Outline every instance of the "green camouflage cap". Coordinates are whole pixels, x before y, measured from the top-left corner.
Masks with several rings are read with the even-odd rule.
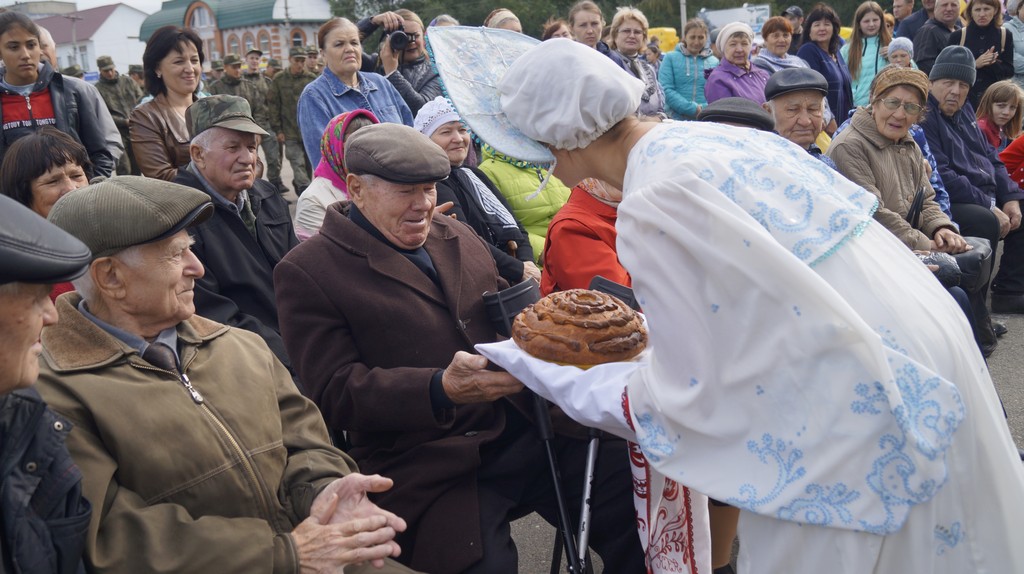
[[[239,55],[235,54],[229,54],[224,57],[223,62],[223,66],[241,65],[243,61]]]
[[[306,58],[306,52],[305,48],[298,46],[292,46],[289,51],[289,57],[297,57]]]
[[[85,75],[82,69],[79,65],[76,64],[62,69],[61,72],[62,75],[74,77],[79,78]]]
[[[211,65],[211,69],[215,71],[224,71],[224,64],[223,60],[217,60],[212,60]]]
[[[249,49],[246,53],[246,57],[250,54],[255,53],[259,55],[261,57],[263,56],[263,52],[259,49],[254,47],[254,48]]]
[[[144,69],[142,65],[134,64],[130,64],[128,70],[130,74],[144,74]]]
[[[193,139],[202,132],[213,127],[218,127],[265,136],[269,135],[252,118],[250,105],[243,97],[224,94],[199,99],[186,110],[186,121],[190,138]]]
[[[276,59],[272,58],[268,60],[267,64],[267,68],[281,69],[282,67],[281,62]]]
[[[319,54],[319,49],[314,45],[310,45],[306,46],[306,54],[311,56],[315,56]]]
[[[189,187],[158,179],[138,176],[116,176],[67,194],[55,203],[48,217],[51,222],[77,238],[91,249],[93,259],[109,256],[129,247],[159,241],[193,225],[208,219],[214,210],[208,194]]]
[[[101,56],[96,60],[98,69],[102,71],[108,70],[116,67],[112,57],[110,56]]]

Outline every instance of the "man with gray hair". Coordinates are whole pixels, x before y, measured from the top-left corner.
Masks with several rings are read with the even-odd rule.
[[[406,528],[403,520],[367,502],[366,493],[390,489],[390,479],[358,474],[352,459],[332,446],[317,407],[300,395],[288,374],[258,336],[195,315],[194,292],[205,269],[192,252],[188,229],[210,218],[215,209],[208,194],[165,181],[121,175],[64,196],[50,212],[51,221],[84,242],[94,255],[85,275],[74,281],[77,291],[57,299],[62,321],[43,330],[40,393],[53,409],[77,425],[67,442],[72,458],[81,466],[85,495],[97,509],[87,525],[85,556],[90,571],[123,573],[156,572],[280,573],[373,571],[372,564],[394,573],[408,571],[386,559],[400,553],[393,536]]]
[[[804,149],[830,167],[836,169],[835,163],[829,157],[824,155],[815,142],[824,128],[827,104],[828,82],[819,72],[809,68],[790,68],[778,71],[771,76],[764,89],[766,102],[762,106],[773,116],[775,123],[775,130],[779,135]]]
[[[191,140],[191,162],[179,172],[174,181],[207,193],[215,208],[211,219],[192,228],[193,251],[206,268],[206,274],[196,282],[196,308],[200,315],[236,327],[247,329],[260,335],[284,364],[291,368],[279,331],[273,284],[273,269],[285,254],[297,244],[287,203],[278,193],[276,185],[255,177],[259,136],[270,137],[252,118],[248,102],[243,97],[221,94],[198,100],[186,110],[186,120]]]
[[[58,69],[58,59],[54,40],[51,34],[46,28],[39,26],[39,46],[42,52],[42,56],[46,58],[54,69]]]
[[[38,376],[40,347],[38,343],[41,330],[57,322],[57,312],[49,297],[51,284],[72,279],[85,272],[92,256],[85,245],[10,198],[0,195],[0,438],[0,534],[0,572],[19,572],[29,574],[82,572],[81,556],[86,536],[81,529],[90,519],[90,505],[83,496],[81,473],[65,448],[65,440],[72,428],[71,423],[48,408],[32,385]]]

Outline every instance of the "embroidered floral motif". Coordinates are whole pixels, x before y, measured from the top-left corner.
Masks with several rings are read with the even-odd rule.
[[[781,508],[778,513],[778,518],[802,523],[826,526],[834,524],[837,519],[845,524],[851,523],[853,518],[851,511],[846,507],[860,497],[860,493],[850,489],[843,483],[838,483],[832,486],[823,486],[815,484],[808,485],[805,490],[809,497],[796,499],[791,503]]]
[[[649,413],[645,413],[636,418],[640,428],[637,433],[639,443],[648,459],[656,463],[661,461],[663,457],[671,457],[675,451],[675,445],[679,437],[673,439],[669,438],[663,426],[654,422],[654,417]]]
[[[738,489],[743,498],[734,497],[729,498],[726,502],[733,505],[754,510],[775,500],[786,487],[803,477],[806,471],[803,467],[798,465],[803,456],[802,450],[798,449],[789,450],[786,442],[780,439],[774,439],[771,434],[765,433],[762,437],[760,443],[751,439],[747,444],[748,451],[756,455],[762,464],[776,466],[776,477],[774,486],[767,493],[759,494],[756,487],[749,483],[744,484]]]
[[[957,546],[964,537],[961,527],[961,523],[958,521],[952,523],[948,528],[941,525],[937,525],[934,531],[934,535],[938,543],[936,551],[936,555],[943,555],[947,549],[951,549]]]

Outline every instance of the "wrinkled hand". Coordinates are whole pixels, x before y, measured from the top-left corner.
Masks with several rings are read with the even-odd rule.
[[[534,279],[539,283],[541,279],[541,271],[537,265],[531,261],[525,261],[524,264],[524,268],[523,275],[521,280]]]
[[[393,11],[389,11],[376,15],[371,18],[371,22],[377,26],[383,27],[386,32],[390,32],[396,30],[403,22],[402,17]]]
[[[1010,230],[1010,220],[1009,216],[997,207],[992,207],[991,209],[998,219],[1000,227],[1000,237],[1004,238]]]
[[[936,232],[931,243],[932,250],[952,254],[962,253],[973,248],[963,237],[951,229],[947,228],[942,228]]]
[[[1022,218],[1022,214],[1019,201],[1017,200],[1012,200],[1006,202],[1001,210],[1009,217],[1010,222],[1009,231],[1013,231],[1017,229],[1021,226]]]
[[[370,562],[376,567],[383,567],[385,557],[400,555],[400,549],[394,541],[395,533],[405,530],[405,522],[393,514],[380,509],[366,498],[366,492],[381,492],[391,488],[392,481],[377,475],[371,476],[352,474],[333,482],[314,500],[309,517],[298,525],[291,533],[299,559],[302,572],[327,573],[342,573],[345,565]]]
[[[276,137],[277,141],[282,144],[286,143],[286,135],[282,132],[277,132]]]
[[[485,371],[488,361],[484,356],[475,355],[462,351],[458,351],[442,376],[442,387],[449,398],[456,404],[464,404],[482,402],[490,402],[522,390],[524,385],[507,372]]]

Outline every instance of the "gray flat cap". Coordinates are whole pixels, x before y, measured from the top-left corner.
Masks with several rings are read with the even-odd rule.
[[[380,123],[361,128],[345,141],[344,162],[346,171],[358,175],[370,174],[395,183],[426,183],[444,180],[450,173],[450,162],[445,152],[425,135],[408,126],[392,123]]]
[[[28,208],[8,196],[0,196],[0,284],[19,282],[44,284],[65,282],[80,276],[86,271],[92,258],[88,247],[73,236],[50,223]]]
[[[815,70],[808,68],[786,68],[772,74],[764,89],[765,98],[769,101],[779,96],[794,92],[810,90],[819,92],[826,97],[828,93],[828,82],[822,74]]]
[[[698,121],[730,124],[754,128],[763,131],[773,131],[775,126],[773,117],[754,101],[739,97],[730,97],[717,100],[702,109],[697,117]]]
[[[116,176],[65,195],[55,203],[49,215],[50,221],[82,241],[92,250],[94,258],[106,257],[132,246],[159,241],[210,217],[214,209],[208,194],[192,188],[166,181],[138,176]]]

